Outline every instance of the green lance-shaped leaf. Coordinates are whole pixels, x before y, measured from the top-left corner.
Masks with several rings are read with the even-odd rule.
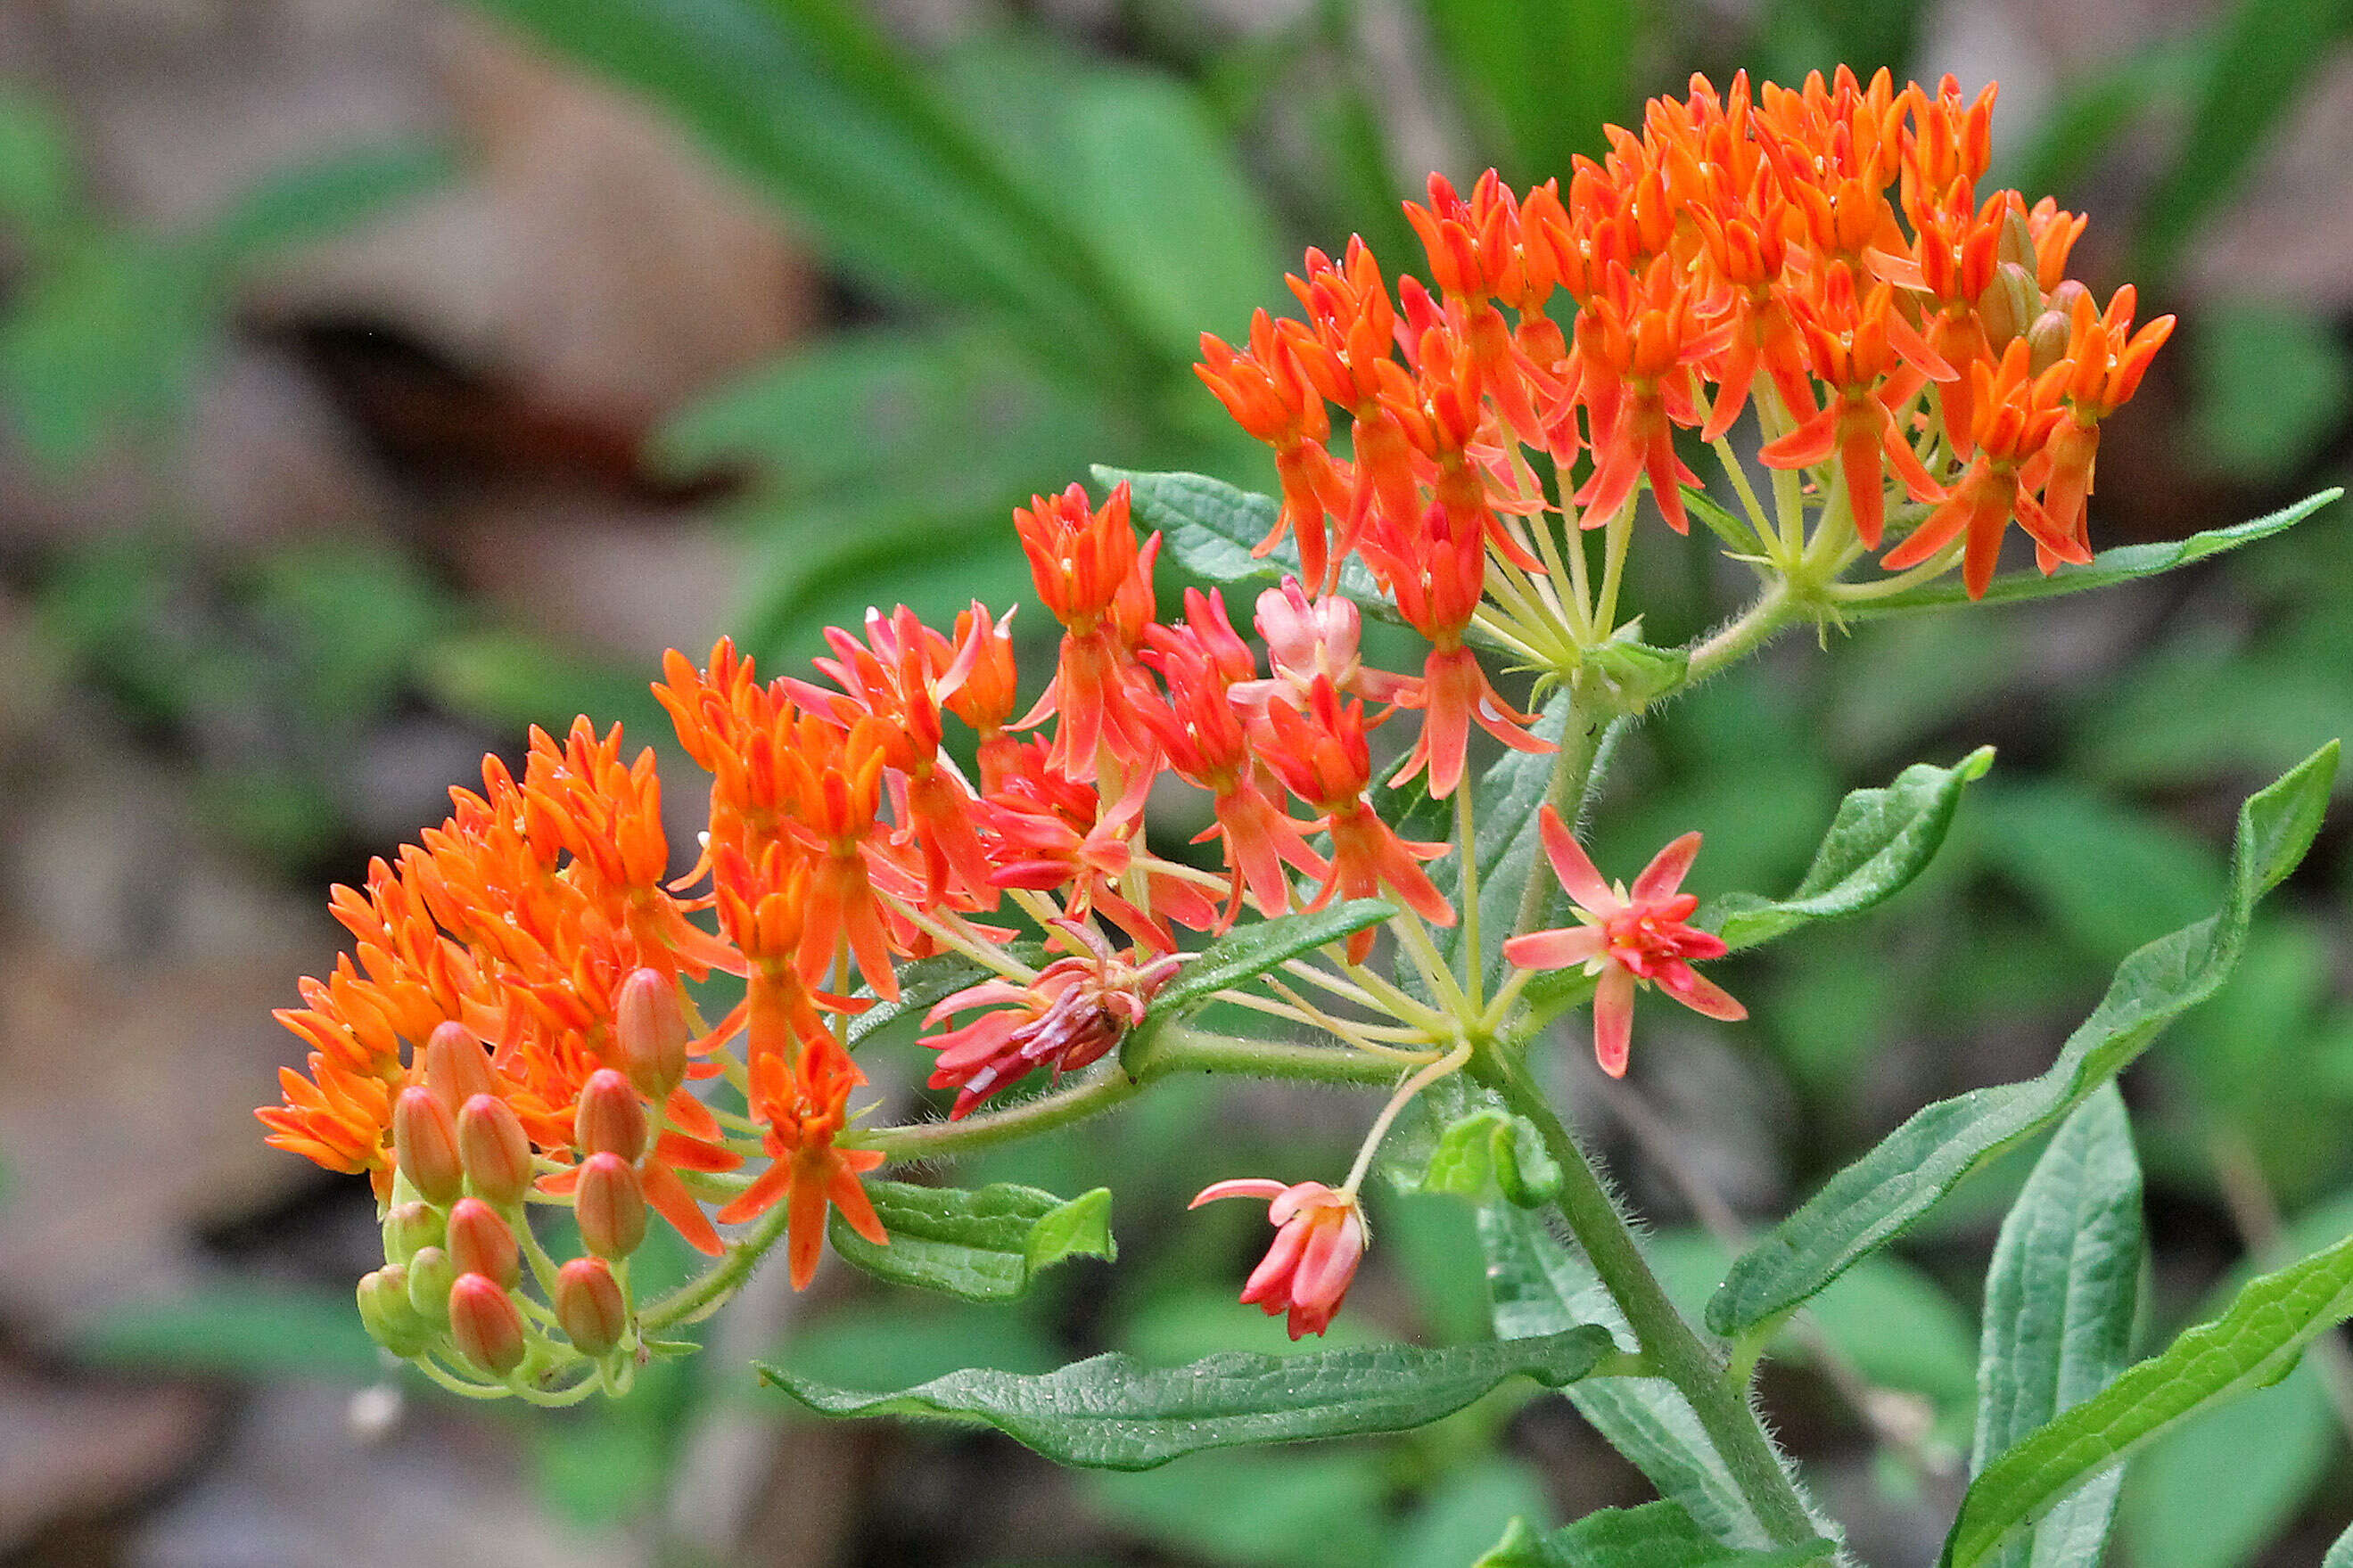
[[[2323,1561],[2322,1568],[2353,1568],[2353,1528],[2348,1528],[2331,1547]]]
[[[1671,1501],[1660,1501],[1633,1509],[1601,1509],[1550,1533],[1540,1533],[1515,1518],[1499,1544],[1476,1561],[1472,1568],[1791,1568],[1825,1560],[1836,1548],[1826,1539],[1778,1549],[1751,1549],[1727,1546],[1709,1537],[1683,1508]]]
[[[1734,1265],[1707,1308],[1708,1326],[1727,1337],[1746,1333],[1815,1295],[1857,1259],[1899,1235],[1984,1161],[2052,1126],[2137,1056],[2167,1024],[2218,990],[2236,963],[2257,900],[2295,868],[2317,830],[2337,765],[2339,747],[2334,741],[2244,804],[2239,815],[2228,899],[2219,913],[2147,944],[2124,960],[2099,1007],[2068,1037],[2052,1067],[2033,1079],[1977,1090],[1925,1107],[1862,1158],[1834,1175],[1817,1195]]]
[[[1461,1409],[1516,1375],[1557,1387],[1584,1376],[1616,1348],[1607,1330],[1588,1324],[1540,1338],[1433,1349],[1390,1344],[1331,1350],[1285,1356],[1229,1352],[1176,1368],[1154,1369],[1119,1352],[1094,1357],[1039,1376],[969,1368],[897,1393],[869,1393],[836,1388],[764,1364],[762,1374],[810,1409],[831,1415],[906,1415],[985,1423],[1063,1465],[1122,1470],[1147,1469],[1190,1453],[1224,1447],[1394,1432],[1419,1427]]]
[[[1927,865],[1947,837],[1963,787],[1985,775],[1993,762],[1990,747],[1977,750],[1948,769],[1920,763],[1905,768],[1889,786],[1852,791],[1841,804],[1808,871],[1792,895],[1778,901],[1736,893],[1716,900],[1695,922],[1715,930],[1735,950],[1754,946],[1815,921],[1852,915],[1876,905],[1908,885]]]
[[[2123,546],[2102,552],[2085,565],[2063,567],[2048,577],[2035,572],[2006,574],[1994,579],[1981,603],[1997,604],[2045,598],[2109,586],[2162,574],[2284,531],[2339,499],[2344,490],[2332,487],[2263,517],[2174,542]],[[1946,580],[1878,598],[1841,604],[1840,615],[1850,622],[1970,604],[1962,583]]]
[[[1208,1000],[1218,991],[1239,985],[1288,961],[1388,919],[1397,912],[1394,907],[1377,899],[1343,901],[1321,910],[1278,917],[1239,928],[1187,960],[1153,1002],[1152,1016],[1167,1016]]]
[[[1669,1383],[1654,1378],[1595,1378],[1567,1387],[1566,1393],[1581,1415],[1651,1481],[1662,1497],[1681,1506],[1713,1541],[1735,1547],[1764,1549],[1773,1544],[1685,1400]],[[1477,1231],[1485,1255],[1495,1332],[1507,1338],[1554,1333],[1580,1321],[1607,1322],[1630,1349],[1632,1338],[1597,1275],[1554,1236],[1540,1215],[1504,1204],[1487,1203],[1478,1210]]]
[[[2141,1212],[2141,1178],[2123,1099],[2112,1082],[2096,1090],[2063,1122],[2003,1224],[1986,1289],[1973,1474],[2032,1431],[2099,1393],[2129,1364],[2140,1277],[2147,1252]],[[2001,1568],[2054,1568],[2099,1561],[2114,1519],[2122,1470],[2096,1479],[2052,1508],[2035,1526],[1995,1554]]]
[[[1070,1200],[1027,1186],[1001,1183],[977,1189],[938,1188],[886,1181],[869,1181],[865,1189],[891,1240],[880,1247],[856,1233],[836,1212],[828,1227],[833,1247],[846,1261],[888,1282],[928,1289],[966,1300],[987,1303],[1012,1300],[1027,1292],[1039,1271],[1073,1256],[1115,1258],[1116,1249],[1109,1226],[1111,1192],[1101,1187]]]
[[[2018,1531],[2140,1447],[2219,1404],[2275,1383],[2292,1371],[2308,1341],[2353,1314],[2353,1237],[2323,1251],[2248,1284],[2221,1318],[2185,1331],[2164,1352],[2133,1367],[2099,1394],[2041,1426],[2000,1454],[1972,1481],[1942,1560],[1948,1568],[1967,1568],[1986,1561]]]

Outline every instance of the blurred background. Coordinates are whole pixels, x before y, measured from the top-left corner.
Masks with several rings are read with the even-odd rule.
[[[681,1564],[1459,1568],[1518,1513],[1546,1523],[1650,1493],[1559,1399],[1505,1394],[1410,1437],[1190,1460],[1143,1476],[1065,1475],[997,1437],[793,1421],[746,1370],[755,1355],[878,1387],[974,1362],[1029,1370],[1114,1345],[1163,1361],[1287,1342],[1230,1297],[1264,1230],[1245,1205],[1180,1217],[1184,1195],[1217,1175],[1336,1169],[1368,1109],[1351,1098],[1166,1088],[1113,1123],[962,1168],[958,1179],[1117,1189],[1120,1266],[1074,1264],[1018,1308],[963,1308],[887,1292],[833,1265],[803,1300],[765,1273],[696,1359],[618,1405],[550,1416],[385,1390],[349,1295],[377,1248],[365,1187],[264,1148],[250,1113],[298,1046],[266,1016],[338,950],[322,891],[443,815],[446,786],[579,710],[665,737],[645,687],[659,651],[730,632],[764,659],[814,652],[818,627],[903,599],[931,616],[1027,596],[1008,509],[1102,462],[1272,479],[1188,371],[1201,329],[1237,338],[1303,248],[1362,233],[1394,268],[1419,267],[1396,205],[1430,171],[1541,180],[1694,69],[1792,79],[1838,62],[2002,85],[1995,178],[2093,215],[2075,270],[2184,319],[2140,399],[2108,426],[2092,527],[2101,544],[2182,537],[2341,480],[2353,456],[2353,11],[2328,0],[13,0],[0,7],[0,1561],[32,1568]],[[2126,951],[2214,905],[2236,799],[2353,721],[2353,539],[2334,510],[2280,540],[2126,592],[1873,627],[1823,649],[1799,637],[1651,724],[1601,812],[1602,864],[1631,868],[1672,831],[1706,827],[1698,890],[1790,886],[1842,791],[1992,742],[2001,752],[1935,871],[1883,912],[1725,966],[1760,1022],[1736,1033],[1654,1010],[1629,1089],[1559,1057],[1582,1121],[1654,1226],[1662,1267],[1704,1295],[1731,1225],[1765,1223],[1928,1099],[2039,1071]],[[2266,914],[2236,983],[2129,1074],[2157,1247],[2150,1341],[2202,1313],[2252,1263],[2353,1229],[2347,834],[2338,826]],[[1984,1175],[1820,1303],[1819,1337],[1768,1370],[1764,1395],[1817,1489],[1874,1564],[1927,1563],[1957,1497],[1973,1399],[1976,1291],[2019,1162]],[[2135,1568],[2313,1564],[2353,1510],[2353,1366],[2333,1341],[2289,1379],[2139,1458],[2126,1494],[2121,1552]],[[1377,1258],[1334,1337],[1469,1340],[1487,1331],[1479,1258],[1453,1199],[1381,1197]],[[1739,579],[1660,533],[1641,552],[1651,642],[1684,637],[1733,608]]]

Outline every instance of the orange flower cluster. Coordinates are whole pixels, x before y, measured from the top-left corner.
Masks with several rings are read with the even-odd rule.
[[[2003,192],[1978,202],[1990,99],[1837,80],[1662,101],[1604,160],[1516,197],[1490,174],[1465,201],[1433,179],[1430,205],[1409,207],[1436,283],[1389,282],[1360,244],[1291,279],[1307,319],[1255,318],[1245,351],[1206,338],[1201,377],[1278,459],[1281,518],[1303,569],[1259,596],[1248,642],[1217,592],[1187,591],[1176,619],[1160,618],[1157,534],[1138,537],[1125,486],[1096,508],[1077,486],[1013,514],[1040,599],[1061,630],[1051,679],[1022,718],[1009,621],[976,604],[944,633],[903,608],[831,631],[807,678],[765,679],[723,639],[702,668],[672,652],[654,689],[711,792],[697,859],[675,879],[652,756],[580,720],[562,741],[534,731],[520,780],[494,756],[444,823],[332,900],[357,947],[280,1016],[310,1052],[261,1117],[277,1145],[372,1181],[385,1212],[387,1265],[362,1284],[361,1310],[382,1342],[457,1376],[545,1382],[586,1360],[609,1379],[639,1346],[626,1265],[654,1213],[707,1255],[723,1251],[719,1227],[776,1210],[797,1288],[813,1276],[830,1212],[879,1246],[889,1240],[862,1186],[889,1141],[854,1128],[856,1016],[900,1001],[903,964],[953,953],[994,974],[932,1006],[933,1087],[955,1089],[955,1118],[1034,1073],[1085,1068],[1142,1024],[1182,963],[1178,933],[1377,896],[1441,926],[1457,914],[1423,867],[1450,847],[1406,841],[1376,807],[1370,731],[1401,712],[1420,715],[1398,771],[1443,798],[1461,787],[1473,726],[1522,751],[1550,751],[1491,685],[1472,642],[1542,600],[1581,649],[1611,636],[1615,587],[1586,599],[1583,553],[1546,517],[1609,528],[1609,584],[1643,480],[1672,528],[1686,528],[1676,432],[1719,437],[1745,406],[1759,411],[1767,464],[1812,471],[1842,549],[1883,546],[1889,478],[1922,518],[1883,564],[1950,566],[1981,595],[2010,520],[2027,528],[2045,570],[2081,558],[2100,421],[2129,397],[2170,321],[2134,330],[2129,289],[2102,310],[2062,272],[2082,221]],[[1599,888],[1571,843],[1554,858],[1608,952],[1577,931],[1525,934],[1517,962],[1595,967],[1617,1041],[1638,981],[1726,1017],[1736,1006],[1688,972],[1708,951],[1659,865],[1624,899]],[[1320,1332],[1361,1252],[1358,1166],[1344,1189],[1257,1184],[1283,1236],[1250,1297]],[[1353,556],[1430,646],[1417,677],[1365,666],[1357,604],[1334,590]],[[1143,837],[1145,797],[1173,779],[1207,795],[1219,870],[1156,857]],[[571,1208],[586,1255],[557,1265],[530,1225],[529,1205]],[[1328,987],[1377,1011],[1383,983],[1356,972]],[[1351,1030],[1278,985],[1282,1016]],[[1567,494],[1551,500],[1530,454],[1548,454]],[[1569,626],[1557,588],[1573,574],[1582,617]],[[742,996],[707,1020],[702,985]],[[1035,967],[1023,931],[1064,953]]]
[[[849,1097],[865,1079],[848,1052],[846,1021],[874,1000],[897,1001],[902,963],[955,950],[995,966],[1005,978],[949,997],[930,1020],[987,1005],[994,1012],[934,1037],[936,1086],[961,1089],[955,1116],[1035,1069],[1083,1067],[1136,1026],[1176,966],[1176,928],[1224,929],[1248,902],[1271,914],[1295,907],[1294,873],[1322,884],[1309,902],[1388,892],[1443,924],[1455,916],[1419,865],[1444,847],[1404,844],[1374,811],[1366,701],[1406,702],[1415,683],[1362,667],[1353,605],[1309,602],[1294,582],[1265,595],[1259,615],[1274,653],[1263,666],[1215,594],[1187,593],[1181,621],[1160,623],[1151,578],[1159,538],[1137,539],[1124,489],[1096,509],[1076,487],[1016,514],[1043,599],[1065,628],[1051,683],[1018,726],[1009,629],[977,604],[945,635],[906,611],[870,614],[862,638],[836,628],[809,679],[765,679],[724,640],[702,669],[673,652],[655,689],[686,752],[711,778],[708,829],[689,875],[673,882],[652,757],[580,721],[563,742],[534,731],[522,779],[489,758],[480,793],[457,789],[450,819],[332,900],[357,950],[280,1017],[310,1045],[309,1073],[283,1073],[284,1104],[260,1110],[273,1142],[335,1170],[366,1173],[401,1223],[397,1289],[371,1276],[388,1344],[446,1329],[468,1363],[498,1374],[545,1357],[509,1268],[417,1270],[418,1249],[445,1256],[458,1205],[475,1204],[514,1245],[472,1249],[502,1259],[526,1237],[525,1200],[572,1200],[585,1232],[637,1244],[649,1206],[704,1253],[723,1250],[718,1228],[785,1204],[795,1284],[814,1273],[829,1207],[879,1245],[887,1241],[860,1183],[883,1158],[849,1135]],[[1222,876],[1159,859],[1141,841],[1145,793],[1172,773],[1208,793],[1227,864]],[[1033,971],[1004,953],[1009,912],[1077,954]],[[748,1116],[732,1133],[689,1082],[727,1072]],[[742,1000],[707,1025],[687,988],[717,974],[741,979]],[[600,1287],[573,1286],[594,1339],[610,1304]],[[968,733],[976,779],[949,747],[950,721]],[[1093,921],[1117,926],[1137,947],[1118,958]],[[390,1304],[416,1296],[415,1322]]]
[[[1698,483],[1673,447],[1678,428],[1715,440],[1754,404],[1767,430],[1766,464],[1833,474],[1862,545],[1883,547],[1887,485],[1933,510],[1883,558],[1891,570],[1936,560],[1958,540],[1968,592],[1983,595],[2011,519],[2033,539],[2042,569],[2088,559],[2083,509],[2093,482],[2099,422],[2131,397],[2172,318],[2135,330],[2129,285],[2101,309],[2064,268],[2084,220],[2009,190],[1976,195],[1989,160],[1992,89],[1966,102],[1953,81],[1895,89],[1883,70],[1864,86],[1843,70],[1753,95],[1744,75],[1723,95],[1695,77],[1688,99],[1652,100],[1640,135],[1612,128],[1609,155],[1516,196],[1490,172],[1466,199],[1433,176],[1429,206],[1409,205],[1438,293],[1405,276],[1395,292],[1360,241],[1338,262],[1315,250],[1292,284],[1306,319],[1255,318],[1243,350],[1207,336],[1198,373],[1248,432],[1273,448],[1282,482],[1281,535],[1294,536],[1310,584],[1332,585],[1343,557],[1357,554],[1446,658],[1482,594],[1485,553],[1518,572],[1540,571],[1514,520],[1549,506],[1521,450],[1548,453],[1568,490],[1560,509],[1589,529],[1617,517],[1645,478],[1669,526],[1687,529],[1681,487]],[[1507,734],[1508,713],[1472,709],[1482,724]],[[1331,451],[1337,406],[1351,456]]]

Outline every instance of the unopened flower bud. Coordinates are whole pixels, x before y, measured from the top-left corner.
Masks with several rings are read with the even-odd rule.
[[[403,1090],[395,1102],[393,1126],[397,1169],[429,1203],[444,1207],[455,1201],[463,1190],[463,1169],[458,1150],[455,1123],[448,1110],[427,1089],[418,1085]]]
[[[515,1112],[503,1100],[488,1094],[476,1094],[465,1101],[458,1119],[459,1147],[467,1179],[475,1193],[501,1209],[520,1204],[533,1177],[532,1143]]]
[[[617,1005],[616,1034],[628,1079],[649,1099],[662,1102],[685,1077],[689,1027],[674,984],[651,968],[638,968],[622,983]]]
[[[423,1352],[432,1336],[432,1326],[415,1310],[408,1298],[408,1272],[397,1263],[363,1277],[357,1289],[357,1305],[364,1328],[375,1342],[399,1357],[410,1358]]]
[[[429,1204],[414,1201],[395,1205],[383,1223],[385,1255],[392,1263],[406,1264],[422,1248],[440,1246],[445,1237],[445,1216]]]
[[[486,1050],[473,1036],[457,1022],[444,1022],[433,1029],[425,1047],[425,1083],[453,1117],[466,1101],[477,1094],[497,1095],[500,1089]]]
[[[583,1165],[575,1194],[576,1218],[585,1247],[601,1258],[624,1258],[635,1251],[645,1237],[648,1220],[640,1181],[634,1167],[617,1154],[607,1152],[591,1155]]]
[[[2023,331],[2042,310],[2042,295],[2031,268],[2006,261],[1997,267],[1993,278],[1976,301],[1980,325],[1994,353],[1998,356],[2014,338]]]
[[[2090,299],[2089,289],[2081,280],[2069,279],[2062,281],[2052,290],[2046,301],[2046,309],[2064,318],[2073,319],[2079,301]]]
[[[418,1316],[436,1328],[447,1325],[449,1293],[459,1273],[443,1247],[430,1246],[420,1249],[407,1264],[407,1286],[410,1303]]]
[[[607,1068],[592,1074],[582,1090],[575,1114],[575,1143],[585,1156],[607,1152],[633,1163],[644,1151],[649,1124],[641,1101],[625,1075]]]
[[[2057,310],[2048,310],[2036,319],[2027,335],[2030,353],[2030,372],[2038,376],[2064,356],[2072,341],[2068,318]]]
[[[497,1281],[502,1289],[511,1289],[520,1282],[520,1261],[518,1245],[512,1230],[496,1210],[479,1198],[461,1199],[451,1211],[448,1223],[448,1253],[459,1273],[484,1275]]]
[[[2022,268],[2031,276],[2038,272],[2039,259],[2031,228],[2025,213],[2013,205],[2005,214],[1998,244],[1997,254],[1999,262],[2014,264]]]
[[[507,1292],[494,1280],[476,1272],[460,1275],[449,1291],[448,1307],[451,1337],[459,1352],[479,1368],[501,1378],[515,1371],[525,1359],[528,1341],[521,1312]]]
[[[599,1258],[574,1258],[560,1270],[554,1302],[556,1318],[575,1348],[592,1358],[602,1358],[617,1345],[627,1327],[628,1305],[621,1289],[608,1265]]]

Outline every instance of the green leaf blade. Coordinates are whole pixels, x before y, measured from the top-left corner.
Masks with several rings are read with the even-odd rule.
[[[1517,1520],[1498,1546],[1478,1560],[1472,1568],[1795,1568],[1822,1560],[1836,1548],[1826,1539],[1777,1549],[1730,1548],[1708,1537],[1683,1509],[1668,1500],[1630,1509],[1611,1508],[1598,1510],[1541,1537]]]
[[[814,1411],[831,1415],[901,1415],[985,1423],[1063,1465],[1118,1470],[1146,1469],[1207,1448],[1410,1430],[1456,1412],[1516,1375],[1557,1387],[1584,1376],[1616,1347],[1606,1329],[1585,1325],[1536,1339],[1431,1349],[1398,1345],[1356,1347],[1282,1357],[1229,1352],[1176,1368],[1152,1369],[1120,1352],[1098,1356],[1034,1377],[970,1368],[895,1393],[868,1393],[833,1387],[773,1366],[760,1366],[764,1377]]]
[[[968,1301],[987,1303],[1013,1300],[1026,1293],[1042,1269],[1072,1257],[1116,1258],[1116,1247],[1109,1227],[1110,1192],[1101,1187],[1067,1202],[1050,1193],[1006,1183],[975,1189],[938,1188],[880,1180],[865,1183],[866,1192],[891,1240],[881,1247],[855,1232],[837,1211],[829,1221],[830,1240],[845,1261],[887,1282],[921,1289]]]
[[[2242,1394],[2268,1386],[2290,1373],[2309,1340],[2353,1314],[2353,1237],[2324,1251],[2249,1283],[2221,1318],[2184,1331],[2165,1352],[2136,1365],[2099,1394],[2031,1433],[1988,1465],[1970,1486],[1946,1550],[1947,1568],[1972,1568],[2080,1486],[2189,1418]]]
[[[1918,763],[1907,768],[1887,787],[1853,791],[1841,802],[1811,866],[1789,899],[1776,901],[1735,895],[1719,900],[1698,922],[1715,928],[1732,950],[1753,946],[1813,922],[1859,913],[1900,891],[1923,871],[1946,839],[1964,786],[1984,776],[1992,763],[1992,748],[1980,748],[1948,769]]]
[[[2334,486],[2265,516],[2174,542],[2121,546],[2099,552],[2088,564],[2063,568],[2048,576],[2032,572],[1997,576],[1980,602],[1987,605],[2022,602],[2096,589],[2160,574],[2283,531],[2341,499],[2345,490]],[[1841,613],[1851,622],[1971,604],[1963,584],[1945,581],[1842,606]]]
[[[1239,928],[1190,957],[1154,999],[1151,1017],[1166,1017],[1208,1000],[1217,992],[1237,986],[1291,960],[1388,919],[1397,912],[1394,907],[1379,900],[1345,900],[1321,910],[1280,916]]]
[[[2111,1083],[2093,1094],[2062,1124],[2002,1226],[1986,1290],[1973,1474],[2036,1428],[2099,1393],[2127,1366],[2147,1245],[2141,1213],[2141,1178],[2122,1097]],[[1994,1560],[2004,1568],[2098,1561],[2113,1524],[2122,1475],[2116,1470],[2057,1504],[2030,1532],[2002,1548]]]
[[[1137,472],[1097,465],[1092,471],[1098,483],[1107,488],[1129,484],[1134,515],[1142,527],[1161,531],[1171,556],[1184,568],[1208,582],[1224,586],[1271,586],[1303,571],[1295,540],[1287,538],[1261,555],[1257,547],[1273,531],[1281,504],[1271,496],[1244,490],[1209,476],[1187,472]],[[1398,613],[1361,563],[1353,557],[1343,563],[1336,591],[1375,616],[1401,625]]]
[[[1831,1177],[1820,1193],[1735,1264],[1706,1310],[1709,1327],[1726,1337],[1743,1334],[1804,1302],[1863,1255],[1894,1238],[1988,1158],[2054,1124],[2137,1057],[2167,1024],[2219,990],[2237,961],[2257,900],[2292,869],[2313,840],[2336,773],[2339,745],[2333,742],[2242,805],[2229,895],[2220,912],[2147,944],[2125,959],[2097,1009],[2067,1039],[2052,1067],[2036,1079],[1976,1090],[1925,1107],[1863,1157]]]

